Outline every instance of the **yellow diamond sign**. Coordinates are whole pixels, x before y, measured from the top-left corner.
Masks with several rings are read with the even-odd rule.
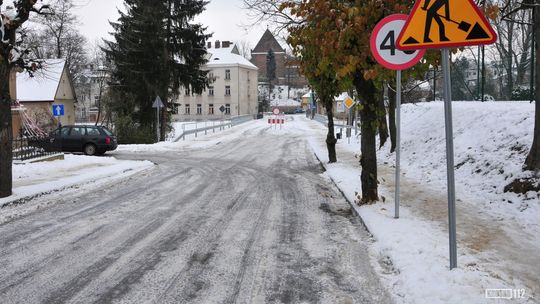
[[[346,97],[348,98],[345,98],[343,102],[345,106],[349,109],[355,104],[354,100],[350,97]]]

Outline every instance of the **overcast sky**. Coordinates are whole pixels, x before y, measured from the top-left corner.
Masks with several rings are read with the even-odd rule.
[[[200,16],[196,20],[208,27],[208,32],[213,34],[211,41],[220,40],[227,40],[235,42],[248,41],[253,49],[266,28],[265,24],[249,27],[249,31],[246,31],[242,25],[248,25],[250,21],[246,10],[241,8],[242,4],[242,0],[211,0],[207,6],[205,12]],[[107,20],[117,21],[118,15],[116,7],[123,8],[123,0],[74,0],[79,6],[75,12],[79,17],[82,23],[80,28],[83,35],[87,37],[89,42],[93,43],[97,41],[101,38],[106,38],[112,29]]]

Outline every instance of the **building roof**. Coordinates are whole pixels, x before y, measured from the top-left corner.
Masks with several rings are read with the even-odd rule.
[[[346,92],[342,92],[342,93],[334,98],[336,102],[337,101],[343,101],[348,97],[349,97],[348,93]]]
[[[27,72],[19,73],[17,75],[17,91],[16,89],[17,100],[22,101],[54,101],[66,63],[64,59],[48,59],[42,64],[42,68],[36,71],[31,78]]]
[[[274,52],[285,52],[285,51],[279,43],[271,32],[267,29],[255,47],[252,51],[252,55],[254,53],[264,53],[266,54],[270,49]]]
[[[241,66],[250,69],[257,70],[259,69],[243,56],[233,53],[234,45],[232,45],[226,48],[215,48],[207,49],[209,56],[207,67],[230,66]]]

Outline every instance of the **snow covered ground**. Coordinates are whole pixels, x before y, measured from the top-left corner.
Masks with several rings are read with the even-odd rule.
[[[19,204],[30,200],[35,197],[54,192],[71,190],[75,191],[81,187],[98,187],[102,184],[129,177],[153,166],[150,161],[139,161],[119,160],[109,156],[102,157],[66,154],[63,160],[29,163],[15,163],[12,170],[13,180],[13,194],[5,198],[0,198],[0,207],[15,203]],[[21,216],[42,206],[32,204],[27,204],[17,208],[0,208],[0,224],[15,217]]]
[[[540,280],[540,229],[538,221],[540,214],[539,192],[531,192],[521,195],[503,192],[503,188],[515,177],[531,174],[521,172],[521,167],[532,141],[534,105],[526,103],[477,103],[453,102],[457,199],[458,268],[449,272],[448,251],[445,144],[443,103],[424,103],[404,106],[402,112],[402,183],[400,219],[394,219],[394,154],[389,154],[389,143],[378,151],[380,194],[386,202],[355,208],[377,240],[373,247],[373,254],[381,266],[380,270],[396,297],[397,302],[410,303],[499,303],[495,300],[485,298],[485,289],[498,288],[513,289],[515,303],[538,303]],[[338,163],[326,165],[328,174],[338,185],[351,202],[356,200],[355,192],[360,192],[358,154],[360,149],[358,140],[353,139],[349,145],[346,138],[338,143]],[[324,163],[328,160],[324,143],[320,137],[310,139],[315,152]],[[515,293],[526,297],[515,299]]]
[[[527,103],[493,103],[453,102],[457,198],[458,268],[450,271],[448,267],[448,244],[446,198],[446,171],[443,104],[438,102],[402,106],[402,186],[400,219],[394,219],[394,154],[390,154],[388,144],[378,151],[380,194],[385,200],[374,205],[354,206],[375,239],[371,249],[371,259],[397,303],[538,303],[540,280],[540,224],[540,204],[539,193],[532,192],[520,195],[503,192],[504,186],[517,176],[524,176],[521,167],[532,140],[534,106]],[[278,135],[301,134],[308,140],[314,152],[327,169],[325,175],[334,181],[350,202],[354,202],[360,189],[359,144],[357,138],[339,140],[337,145],[338,163],[329,164],[325,145],[326,127],[301,115],[289,116],[282,128],[271,128],[265,120],[252,121],[236,127],[175,143],[167,142],[151,145],[119,146],[118,152],[159,152],[203,149],[241,137],[244,132],[253,129],[266,129]],[[48,186],[50,191],[71,186],[61,177],[71,173],[70,181],[91,176],[84,164],[86,160],[93,174],[103,173],[104,168],[116,167],[115,172],[129,171],[121,174],[132,174],[153,164],[145,162],[123,162],[112,159],[67,155],[65,161],[32,165],[23,169],[14,167],[15,195],[23,195],[24,183],[31,183],[35,188]],[[486,299],[486,288],[512,289],[514,295],[525,297],[509,300]],[[7,217],[5,208],[0,211],[0,222]],[[96,177],[89,179],[106,181],[107,177]]]

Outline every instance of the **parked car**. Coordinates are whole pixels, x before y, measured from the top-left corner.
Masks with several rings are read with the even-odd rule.
[[[107,151],[111,151],[117,149],[117,138],[110,130],[103,126],[87,125],[66,125],[58,128],[50,133],[50,140],[56,142],[62,152],[82,152],[88,155],[102,155]]]

